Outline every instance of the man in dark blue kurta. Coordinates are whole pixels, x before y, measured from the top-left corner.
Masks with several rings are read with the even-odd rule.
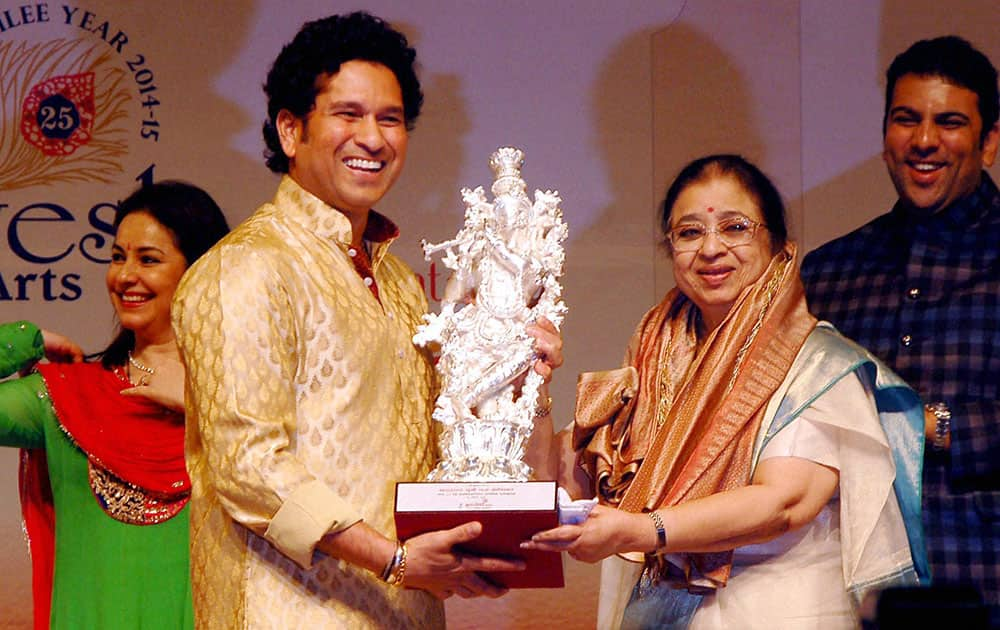
[[[935,584],[971,584],[979,589],[1000,622],[1000,388],[1000,193],[985,169],[993,164],[999,146],[997,71],[984,55],[956,36],[915,43],[895,60],[887,72],[883,157],[900,198],[891,211],[853,232],[819,248],[804,259],[802,273],[811,310],[881,357],[918,391],[927,403],[924,484],[924,525]]]

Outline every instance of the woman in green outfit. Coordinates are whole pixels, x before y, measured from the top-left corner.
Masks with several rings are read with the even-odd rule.
[[[184,270],[229,230],[221,210],[203,190],[180,182],[163,182],[140,188],[120,205],[114,221],[116,233],[105,283],[122,330],[95,362],[79,362],[79,349],[63,338],[21,321],[0,326],[0,377],[24,370],[45,356],[77,361],[40,364],[29,376],[0,383],[0,445],[25,448],[21,472],[22,509],[32,557],[36,628],[189,628],[193,626],[188,555],[188,501],[190,489],[183,458],[183,368],[179,360],[170,321],[170,302]]]

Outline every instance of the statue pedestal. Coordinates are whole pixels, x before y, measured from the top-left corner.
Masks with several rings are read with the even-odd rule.
[[[527,564],[525,571],[489,573],[489,579],[508,588],[560,588],[564,586],[563,568],[561,554],[520,549],[519,544],[538,532],[556,527],[559,523],[556,481],[530,481],[526,482],[418,482],[398,483],[396,487],[395,519],[398,539],[404,540],[423,533],[450,528],[472,521],[479,521],[484,529],[478,538],[462,546],[462,550],[479,555],[499,556],[523,559]]]

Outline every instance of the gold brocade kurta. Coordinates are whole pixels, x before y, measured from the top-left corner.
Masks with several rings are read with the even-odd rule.
[[[272,203],[263,206],[191,267],[177,291],[173,311],[178,343],[188,371],[186,456],[192,483],[191,518],[193,593],[198,628],[345,628],[444,627],[443,604],[425,592],[392,588],[367,571],[312,551],[322,536],[362,520],[392,538],[394,482],[424,479],[437,455],[431,418],[433,373],[429,360],[410,340],[426,309],[426,300],[414,272],[386,250],[391,240],[373,244],[371,258],[381,303],[365,284],[350,260],[351,225],[346,217],[284,177]]]

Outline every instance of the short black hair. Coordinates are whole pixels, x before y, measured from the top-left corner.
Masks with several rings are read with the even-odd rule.
[[[777,189],[771,180],[756,166],[740,155],[730,154],[715,154],[696,159],[682,168],[669,187],[661,207],[661,227],[666,243],[670,245],[667,236],[671,227],[671,213],[676,202],[681,193],[690,186],[704,181],[712,177],[732,177],[757,203],[763,216],[765,225],[771,237],[773,253],[784,247],[788,238],[785,206]]]
[[[118,205],[112,226],[117,231],[124,218],[133,213],[145,212],[170,231],[176,246],[180,250],[188,267],[210,248],[230,230],[223,212],[211,196],[200,188],[191,184],[174,180],[167,180],[140,187]],[[110,369],[124,364],[129,351],[134,350],[135,336],[131,330],[121,329],[106,349],[98,354],[105,368]]]
[[[393,72],[401,88],[406,129],[412,130],[422,108],[423,96],[415,68],[416,53],[403,34],[394,29],[380,18],[363,11],[342,15],[335,15],[306,23],[289,44],[285,45],[273,63],[263,87],[268,99],[268,117],[263,126],[263,135],[267,148],[265,152],[266,164],[275,173],[288,173],[289,161],[281,146],[276,127],[277,116],[281,110],[287,110],[299,119],[304,119],[313,109],[321,87],[319,80],[320,76],[336,74],[343,63],[353,60],[363,60],[383,65]]]
[[[984,141],[987,135],[997,122],[1000,111],[1000,98],[998,94],[998,77],[997,70],[986,56],[961,37],[950,35],[916,42],[893,60],[886,73],[887,80],[883,121],[883,136],[886,129],[895,86],[901,77],[910,74],[922,77],[938,77],[949,83],[975,92],[978,97],[978,108],[983,124],[980,141]]]

